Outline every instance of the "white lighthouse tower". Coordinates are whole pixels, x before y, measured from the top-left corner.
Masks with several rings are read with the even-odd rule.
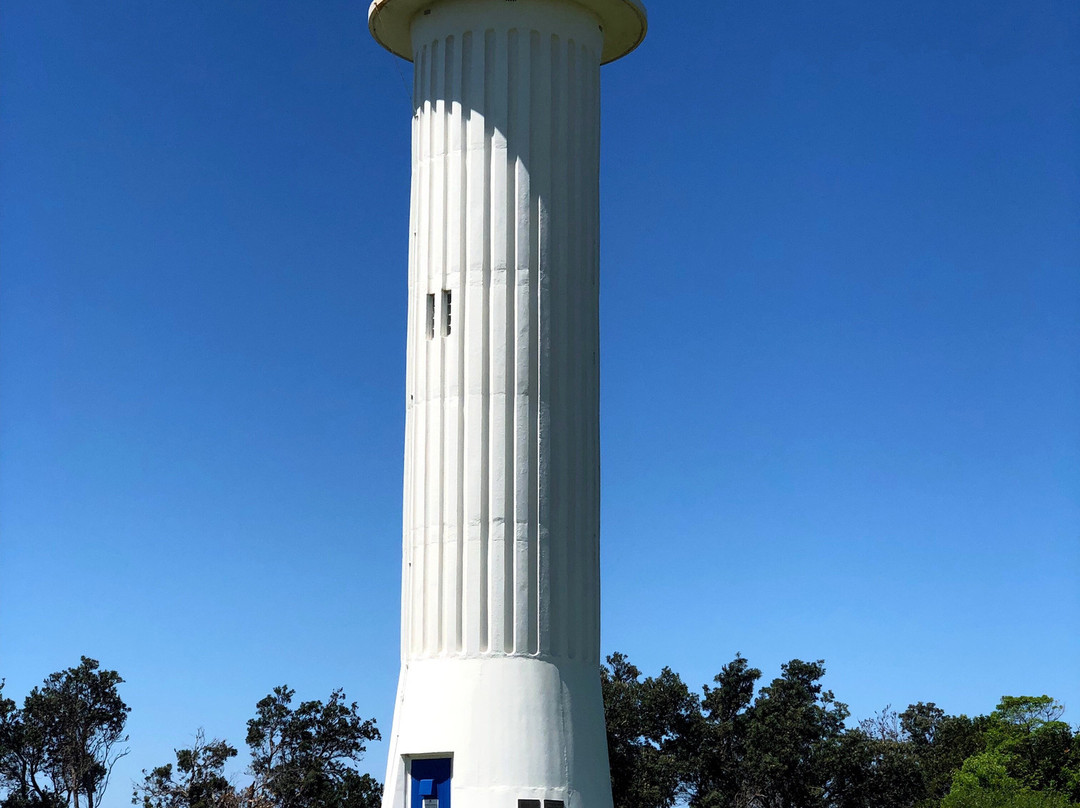
[[[599,670],[599,388],[598,337],[600,65],[630,53],[646,35],[646,13],[637,0],[374,0],[369,11],[370,32],[388,50],[414,62],[402,593],[402,661],[385,784],[383,808],[612,808]]]

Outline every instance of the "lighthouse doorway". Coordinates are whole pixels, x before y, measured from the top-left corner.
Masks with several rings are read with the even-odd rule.
[[[410,769],[411,779],[410,808],[451,808],[450,781],[451,777],[452,759],[448,758],[420,758],[412,760]]]

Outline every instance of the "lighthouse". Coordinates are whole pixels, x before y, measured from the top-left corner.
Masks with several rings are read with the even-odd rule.
[[[600,66],[630,53],[646,35],[646,13],[637,0],[374,0],[369,9],[369,29],[380,45],[414,63],[403,514],[401,665],[382,808],[612,808],[599,667],[599,334],[598,321]]]

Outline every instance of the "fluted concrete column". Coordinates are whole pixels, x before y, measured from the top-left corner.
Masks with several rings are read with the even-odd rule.
[[[598,85],[601,36],[593,20],[576,8],[530,20],[498,0],[499,20],[484,14],[485,29],[470,30],[475,11],[454,5],[439,7],[414,25],[415,79],[413,195],[416,205],[410,265],[410,339],[407,389],[405,533],[407,537],[406,660],[440,655],[541,654],[598,662],[598,401],[597,397]]]
[[[415,63],[409,281],[402,605],[402,666],[386,781],[385,808],[407,806],[409,760],[439,754],[453,759],[453,806],[517,808],[517,799],[561,799],[572,808],[610,808],[611,799],[599,677],[599,427],[598,298],[599,238],[599,66],[636,45],[644,34],[644,14],[633,0],[376,0],[368,17],[376,39]]]

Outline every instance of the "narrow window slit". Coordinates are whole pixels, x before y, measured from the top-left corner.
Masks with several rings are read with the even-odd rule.
[[[427,295],[426,326],[426,334],[428,339],[432,339],[435,334],[435,295],[432,293]]]
[[[442,336],[448,336],[451,332],[451,321],[452,303],[451,292],[448,290],[443,290],[442,295]]]

